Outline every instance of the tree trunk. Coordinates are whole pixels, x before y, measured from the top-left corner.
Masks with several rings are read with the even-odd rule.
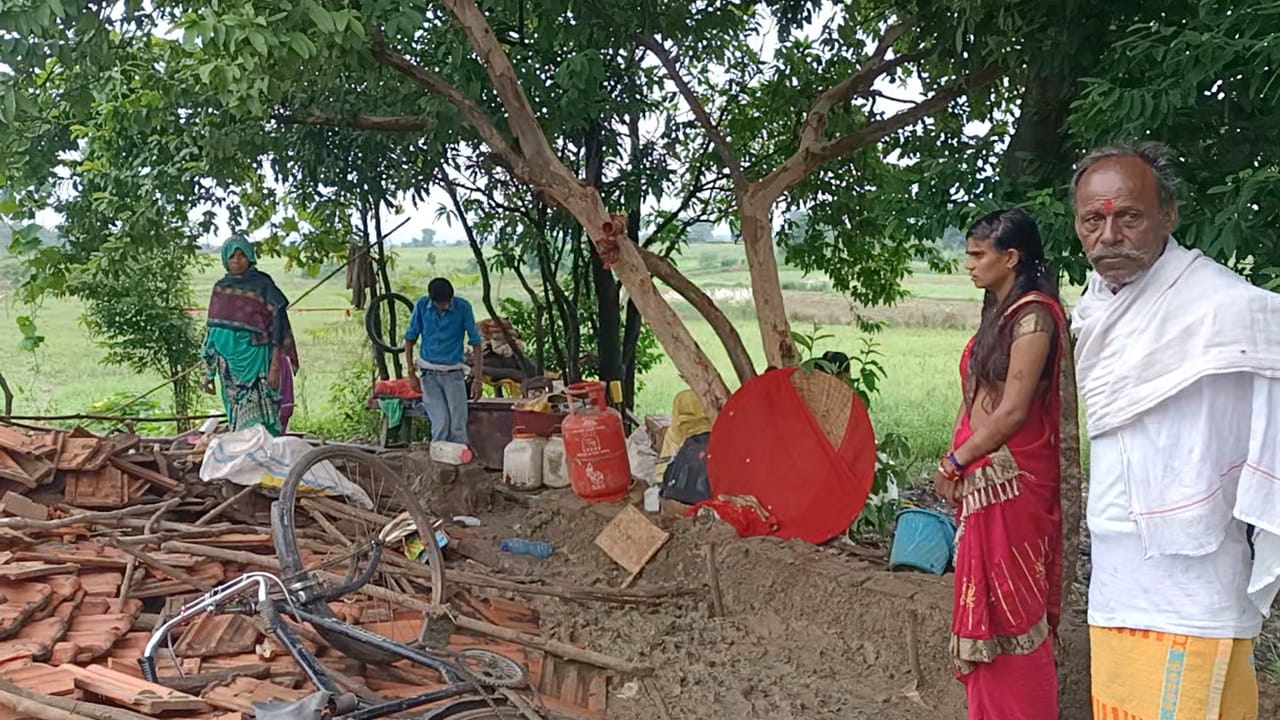
[[[688,385],[701,399],[710,419],[714,420],[730,395],[728,388],[718,370],[702,350],[675,311],[655,287],[638,245],[625,235],[625,228],[608,214],[599,195],[579,185],[579,191],[560,200],[588,231],[598,252],[612,260],[612,268],[627,289],[631,298]]]
[[[378,198],[373,204],[374,231],[376,235],[377,268],[382,287],[382,293],[388,296],[394,291],[389,276],[388,265],[385,246],[385,238],[382,227],[381,218],[382,199]],[[394,303],[388,302],[388,332],[387,337],[393,344],[400,336]],[[399,354],[391,354],[392,365],[396,379],[404,376],[404,370]],[[406,358],[406,362],[412,362],[412,358]],[[379,326],[378,331],[383,331]]]
[[[546,373],[546,331],[544,327],[543,318],[545,310],[542,303],[533,287],[532,287],[520,266],[521,261],[517,260],[512,270],[519,282],[530,298],[534,314],[535,353],[538,369],[542,372]]]
[[[372,49],[375,58],[452,103],[481,141],[487,145],[497,159],[518,181],[528,184],[553,203],[569,212],[586,230],[596,250],[613,269],[687,383],[701,399],[710,417],[714,418],[729,397],[729,391],[720,374],[655,286],[634,240],[626,236],[626,228],[610,215],[598,191],[583,184],[563,163],[552,148],[523,89],[520,78],[475,0],[443,0],[443,5],[466,34],[506,112],[506,124],[513,142],[493,124],[484,110],[437,75],[388,48],[378,28],[371,33]]]
[[[623,376],[621,336],[621,307],[618,287],[613,275],[605,266],[599,255],[593,251],[590,255],[590,272],[596,300],[597,375],[599,380],[606,382],[621,380]],[[593,122],[584,143],[586,184],[599,192],[602,184],[604,160],[600,125]]]
[[[385,355],[370,341],[370,348],[375,372],[378,379],[389,380],[390,376]],[[362,302],[356,305],[365,305],[366,311],[374,313],[373,322],[373,331],[377,337],[382,337],[382,329],[380,309],[374,301],[377,297],[376,288],[369,288],[370,300],[366,303]],[[361,229],[365,248],[369,248],[373,242],[373,236],[369,220],[371,210],[365,202],[361,201],[360,215]],[[365,254],[364,259],[369,260],[369,253]]]
[[[553,262],[548,248],[542,247],[540,251],[540,269],[544,286],[550,294],[550,301],[558,309],[564,337],[564,373],[568,382],[577,382],[581,379],[579,363],[581,354],[581,345],[577,306],[565,291],[557,279],[558,264]],[[574,242],[574,236],[581,232],[576,230],[569,230],[570,236],[569,242]]]
[[[496,323],[505,341],[510,348],[517,363],[522,369],[526,367],[526,361],[514,338],[507,328],[492,299],[492,285],[488,266],[480,243],[466,215],[465,209],[461,203],[453,183],[448,177],[445,171],[440,172],[440,182],[450,199],[476,261],[482,284],[482,303],[489,315]]]
[[[776,368],[796,366],[799,360],[784,305],[769,216],[770,205],[751,195],[739,198],[739,211],[743,241],[751,280],[752,292],[767,365]]]
[[[622,347],[622,359],[623,375],[622,379],[624,408],[634,413],[636,406],[638,343],[642,328],[642,318],[634,303],[629,300],[626,307],[626,314]]]
[[[754,365],[737,329],[712,300],[697,285],[681,274],[669,260],[642,248],[641,252],[649,272],[661,280],[693,306],[711,326],[725,348],[740,383],[744,383],[756,375]]]

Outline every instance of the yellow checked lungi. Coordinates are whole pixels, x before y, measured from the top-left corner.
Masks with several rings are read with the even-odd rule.
[[[1258,687],[1252,659],[1253,642],[1246,639],[1213,639],[1147,631],[1091,627],[1092,693],[1095,720],[1258,720]]]

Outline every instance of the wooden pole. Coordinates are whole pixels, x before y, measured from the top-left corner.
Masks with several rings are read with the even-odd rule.
[[[724,617],[726,613],[722,592],[719,580],[718,569],[715,556],[717,546],[713,543],[707,543],[704,548],[708,583],[712,601],[713,617]]]

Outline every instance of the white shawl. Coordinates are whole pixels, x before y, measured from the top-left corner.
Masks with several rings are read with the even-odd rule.
[[[1173,497],[1167,478],[1138,474],[1128,487],[1131,514],[1139,525],[1148,556],[1169,554],[1202,555],[1219,547],[1231,517],[1255,526],[1255,561],[1249,592],[1264,614],[1268,612],[1280,575],[1280,468],[1276,468],[1280,438],[1280,315],[1280,296],[1253,286],[1198,251],[1184,249],[1171,238],[1161,258],[1138,281],[1113,293],[1096,274],[1090,277],[1086,291],[1073,313],[1073,329],[1078,337],[1076,349],[1078,385],[1086,407],[1086,429],[1091,439],[1122,427],[1204,377],[1232,373],[1254,375],[1249,457],[1233,473],[1239,475],[1239,488],[1230,517],[1224,504],[1187,502],[1189,496]],[[1208,498],[1225,483],[1219,468],[1187,468],[1188,476],[1179,479],[1180,492],[1187,492],[1187,481],[1203,478],[1203,486],[1192,499]],[[1189,437],[1188,442],[1213,443],[1212,437]]]

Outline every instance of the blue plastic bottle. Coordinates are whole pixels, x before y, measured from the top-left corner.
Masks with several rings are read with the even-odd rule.
[[[500,541],[499,546],[502,551],[514,554],[525,555],[548,560],[552,555],[555,548],[551,542],[534,541],[517,538],[508,538]]]

